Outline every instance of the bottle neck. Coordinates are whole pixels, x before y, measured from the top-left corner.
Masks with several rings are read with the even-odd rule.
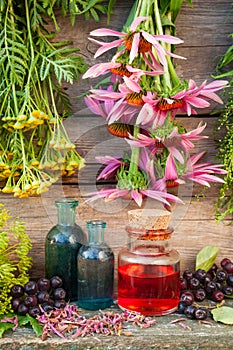
[[[165,254],[169,252],[171,248],[170,247],[170,239],[173,231],[172,229],[160,230],[152,230],[148,231],[140,230],[135,230],[128,226],[126,229],[128,233],[128,249],[132,252],[138,254],[148,255],[161,254]]]
[[[104,221],[98,220],[91,220],[93,221],[88,221],[86,225],[88,230],[88,240],[90,244],[96,243],[99,244],[104,242],[104,229],[106,228],[106,224]]]
[[[75,225],[76,209],[77,205],[78,207],[78,202],[77,200],[69,199],[63,199],[55,202],[58,212],[58,224],[60,225],[69,226],[73,226]]]

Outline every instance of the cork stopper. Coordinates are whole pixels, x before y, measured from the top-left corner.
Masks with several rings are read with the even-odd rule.
[[[132,210],[128,211],[128,218],[130,227],[133,228],[141,230],[166,230],[168,227],[171,215],[171,213],[165,210],[151,209],[134,209],[136,210]]]

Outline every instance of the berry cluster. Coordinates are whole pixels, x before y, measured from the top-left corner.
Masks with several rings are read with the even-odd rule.
[[[66,303],[65,299],[66,295],[66,291],[62,287],[62,280],[59,276],[54,276],[50,279],[44,278],[40,278],[38,281],[30,280],[23,286],[19,284],[12,286],[10,293],[12,299],[11,304],[14,311],[20,315],[26,315],[28,312],[30,316],[35,317],[41,314],[42,309],[45,311],[53,310],[55,308],[61,308],[65,307]]]
[[[178,312],[186,315],[187,318],[194,319],[203,320],[208,317],[208,309],[204,307],[200,307],[197,303],[195,306],[195,302],[201,302],[207,299],[211,300],[215,302],[220,302],[226,297],[233,296],[233,262],[227,258],[222,259],[220,264],[221,268],[214,263],[208,272],[202,269],[199,269],[194,272],[190,270],[185,270],[183,273],[183,277],[181,277],[180,282],[181,292],[180,301],[178,305]]]

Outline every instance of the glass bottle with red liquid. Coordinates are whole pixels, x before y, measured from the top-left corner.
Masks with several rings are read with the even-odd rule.
[[[150,316],[157,315],[163,315],[176,311],[180,298],[180,258],[179,253],[170,247],[170,240],[173,230],[167,227],[167,219],[170,213],[166,213],[159,211],[155,220],[155,213],[150,210],[146,210],[146,214],[141,216],[142,210],[132,210],[131,213],[136,214],[137,219],[132,221],[126,228],[128,235],[128,246],[120,251],[118,257],[118,304],[120,308],[131,311],[140,312],[141,314]]]

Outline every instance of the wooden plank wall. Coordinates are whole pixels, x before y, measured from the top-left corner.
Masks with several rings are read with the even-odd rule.
[[[127,238],[124,228],[127,222],[127,211],[137,207],[132,201],[120,200],[107,205],[101,201],[90,204],[84,202],[87,193],[97,188],[95,179],[99,168],[95,161],[95,155],[114,155],[127,148],[124,140],[115,138],[108,134],[104,120],[100,117],[90,115],[86,109],[83,100],[75,97],[88,90],[90,82],[83,81],[76,83],[67,89],[72,101],[74,116],[65,123],[69,136],[76,145],[78,150],[86,159],[86,167],[70,179],[64,178],[52,186],[49,192],[45,193],[39,197],[33,197],[26,199],[19,199],[7,194],[0,193],[0,200],[13,215],[17,216],[26,223],[26,229],[32,241],[33,247],[31,253],[34,261],[31,275],[36,278],[44,275],[44,243],[47,232],[56,222],[56,209],[54,205],[54,200],[64,196],[71,196],[79,199],[79,206],[77,212],[77,223],[85,229],[85,221],[92,219],[104,219],[107,223],[106,240],[114,250],[116,259],[119,249],[126,244]],[[215,66],[220,56],[232,42],[228,35],[233,32],[232,19],[231,1],[219,1],[211,0],[207,1],[193,0],[193,9],[185,3],[177,21],[177,35],[184,40],[184,44],[180,45],[176,52],[188,58],[187,61],[180,61],[177,70],[180,77],[188,79],[192,78],[199,84],[206,79],[211,80],[210,76],[214,73]],[[233,259],[232,233],[233,229],[228,224],[232,222],[232,218],[217,224],[214,217],[216,200],[218,193],[218,186],[213,186],[204,192],[204,197],[197,199],[196,195],[203,191],[197,186],[188,186],[179,189],[179,193],[186,205],[177,205],[173,208],[172,225],[175,231],[172,240],[173,246],[181,253],[181,268],[193,267],[196,253],[205,245],[217,245],[220,249],[220,257],[226,256]],[[87,40],[89,32],[95,28],[107,26],[106,17],[101,17],[100,23],[96,23],[92,20],[86,21],[82,18],[78,17],[74,26],[70,26],[69,19],[59,16],[58,21],[61,29],[57,36],[59,40],[72,40],[90,65],[97,63],[93,58],[96,47]],[[208,126],[205,133],[210,137],[198,143],[199,150],[208,149],[205,160],[215,162],[216,145],[213,139],[213,126],[217,118],[209,113],[217,109],[217,105],[205,110],[195,118],[180,117],[187,129],[196,127],[200,120],[207,122]],[[119,30],[126,19],[133,1],[118,0],[109,26],[114,29]],[[145,201],[144,207],[154,208],[158,205],[153,201]],[[98,61],[106,59],[106,57],[100,57]]]

